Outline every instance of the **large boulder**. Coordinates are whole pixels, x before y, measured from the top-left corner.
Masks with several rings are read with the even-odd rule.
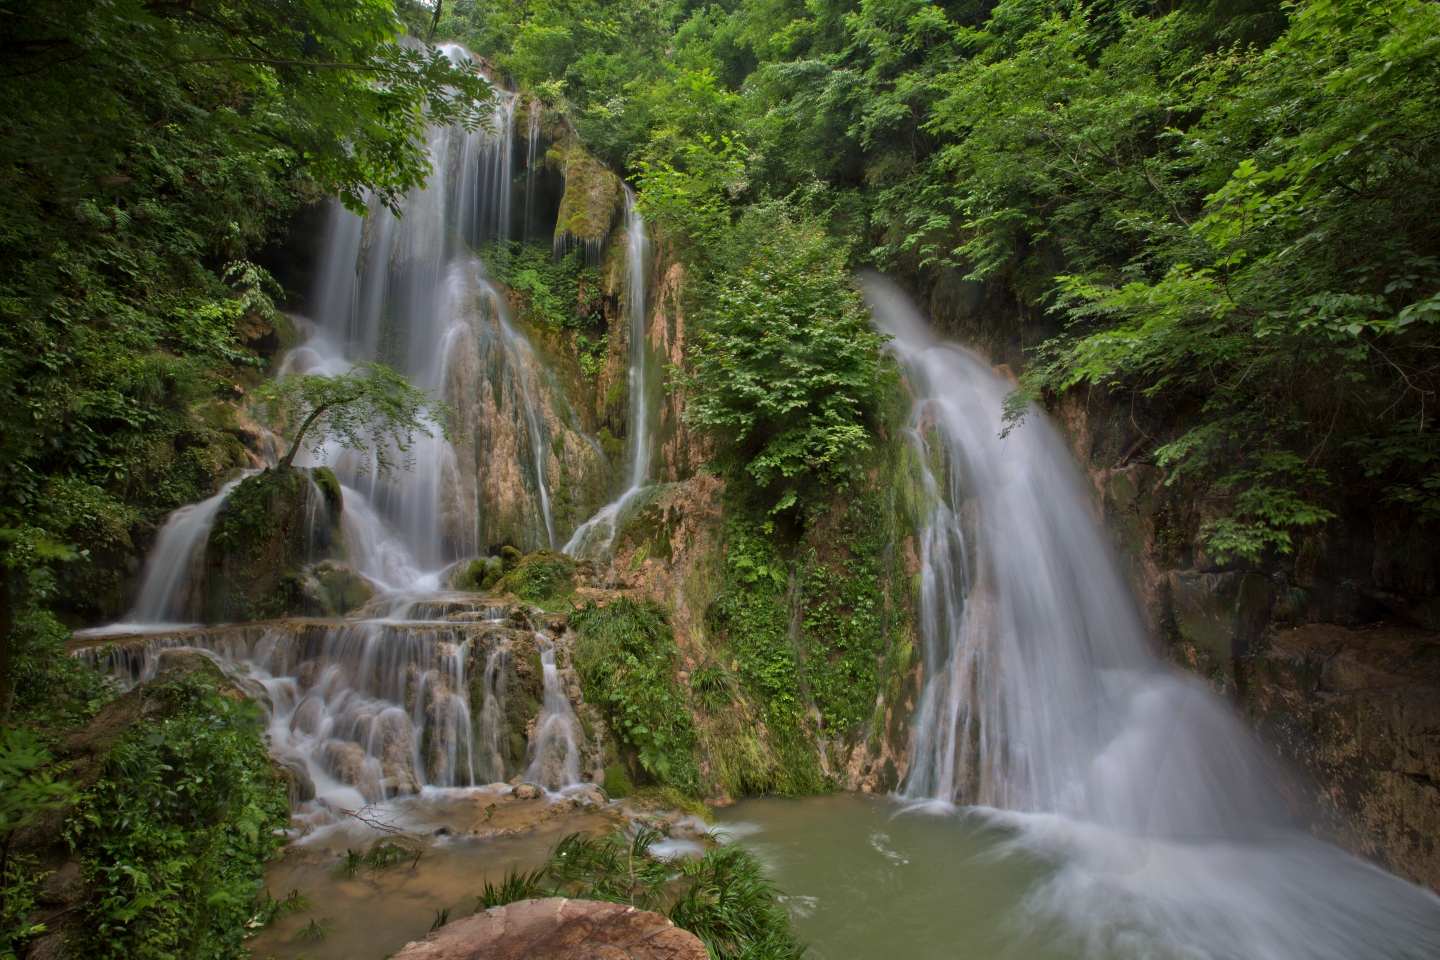
[[[327,467],[306,470],[285,467],[266,470],[237,484],[216,515],[206,547],[205,620],[214,623],[265,619],[307,612],[307,581],[320,579],[308,565],[344,554],[341,533],[342,493],[337,479]],[[333,611],[329,588],[309,590],[312,604],[322,595]],[[340,585],[341,601],[360,592]]]
[[[709,960],[704,944],[692,934],[678,928],[660,914],[620,904],[557,898],[524,900],[490,909],[441,928],[421,941],[408,943],[393,960],[621,960]]]

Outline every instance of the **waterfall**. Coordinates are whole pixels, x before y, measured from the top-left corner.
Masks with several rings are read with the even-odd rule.
[[[527,757],[526,779],[552,790],[558,790],[580,782],[580,755],[578,722],[556,663],[554,642],[542,636],[539,641],[541,650],[544,699],[530,736]]]
[[[332,448],[323,454],[347,487],[359,491],[410,552],[415,570],[436,572],[456,560],[512,544],[526,550],[559,544],[569,532],[556,521],[554,488],[563,473],[573,478],[603,471],[603,458],[593,440],[583,434],[557,380],[511,315],[506,298],[495,289],[476,250],[486,241],[509,241],[515,228],[512,198],[517,189],[516,153],[526,162],[520,230],[526,232],[533,211],[540,112],[531,104],[523,149],[516,146],[517,95],[496,87],[490,130],[431,127],[425,140],[434,174],[401,201],[402,217],[376,204],[364,219],[334,204],[313,299],[313,334],[305,349],[295,351],[294,369],[339,373],[360,360],[375,360],[395,367],[456,411],[454,426],[464,442],[419,437],[410,453],[411,468],[377,476],[372,458]],[[451,58],[468,57],[459,47],[445,47]],[[412,584],[384,581],[389,588],[404,589]]]
[[[498,781],[504,779],[504,765],[501,750],[501,739],[504,734],[504,717],[506,709],[505,691],[501,679],[505,671],[510,650],[507,644],[498,644],[488,654],[482,678],[482,705],[477,734],[480,762],[477,772],[477,778],[483,781]]]
[[[198,628],[79,651],[130,682],[151,678],[166,650],[195,649],[215,658],[268,707],[270,752],[317,800],[303,815],[334,819],[338,812],[430,791],[484,785],[526,773],[553,790],[576,785],[591,757],[556,661],[556,640],[526,628],[526,614],[507,605],[441,589],[452,564],[511,543],[524,549],[555,545],[570,531],[555,516],[552,486],[565,477],[575,487],[605,471],[599,444],[583,433],[554,373],[547,367],[481,261],[482,243],[512,238],[516,95],[496,88],[490,129],[432,127],[425,138],[433,175],[401,200],[401,216],[375,204],[364,219],[333,204],[318,267],[310,318],[296,318],[305,339],[289,352],[276,375],[343,374],[365,359],[390,364],[452,408],[454,441],[418,435],[407,452],[389,451],[406,468],[379,474],[374,450],[349,450],[332,441],[297,456],[296,466],[331,465],[341,483],[344,560],[378,589],[375,597],[349,617]],[[213,520],[237,480],[209,499],[171,514],[149,558],[131,623],[200,620],[206,544]],[[539,114],[531,107],[522,231],[533,216]],[[632,294],[643,338],[643,289],[636,279]],[[631,248],[643,249],[643,228],[633,226]],[[457,47],[445,49],[452,58],[469,56]]]
[[[216,515],[233,488],[255,471],[248,471],[242,476],[224,484],[216,494],[206,500],[179,508],[170,514],[158,534],[145,562],[134,607],[121,623],[126,625],[149,626],[198,622],[203,619],[203,600],[201,590],[204,574],[206,545]]]
[[[618,498],[605,506],[577,529],[562,551],[574,556],[608,550],[624,518],[624,512],[647,486],[651,451],[649,427],[647,305],[645,282],[645,259],[647,240],[643,220],[636,207],[634,194],[627,185],[625,189],[627,244],[627,281],[625,295],[625,307],[629,325],[629,453],[630,469],[627,487]]]
[[[871,313],[903,367],[915,401],[909,432],[929,510],[917,537],[921,563],[919,631],[923,645],[923,690],[913,724],[912,760],[901,794],[908,800],[977,805],[1017,832],[1017,844],[1062,864],[1052,880],[1032,892],[1027,905],[1040,922],[1061,922],[1094,951],[1130,956],[1309,958],[1431,956],[1440,936],[1440,899],[1293,830],[1286,821],[1278,771],[1231,712],[1204,684],[1157,664],[1109,544],[1087,510],[1082,485],[1067,449],[1038,410],[1002,439],[1002,400],[1012,388],[964,349],[938,342],[903,293],[880,277],[865,282]]]

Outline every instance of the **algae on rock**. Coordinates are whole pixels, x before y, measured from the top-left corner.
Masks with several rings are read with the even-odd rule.
[[[621,180],[576,142],[571,141],[554,145],[547,155],[547,163],[560,166],[564,170],[566,185],[560,204],[555,231],[556,249],[567,249],[577,244],[584,244],[587,261],[596,261],[616,219],[624,212],[624,196]]]

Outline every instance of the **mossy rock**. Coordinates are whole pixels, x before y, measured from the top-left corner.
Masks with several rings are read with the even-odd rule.
[[[524,557],[496,584],[497,588],[512,593],[521,600],[532,603],[541,603],[574,593],[576,579],[576,561],[567,555],[548,549],[542,549]]]
[[[244,621],[270,618],[305,612],[309,564],[343,554],[340,520],[342,503],[338,481],[330,470],[322,467],[311,471],[292,468],[269,469],[238,484],[217,513],[206,548],[205,615],[208,622]],[[354,597],[354,587],[341,589]]]
[[[601,245],[624,208],[624,192],[619,178],[580,146],[573,143],[569,145],[556,145],[547,156],[547,162],[563,167],[566,182],[557,217],[556,236],[568,235],[593,246]]]
[[[375,590],[371,582],[347,565],[333,560],[326,560],[308,568],[302,589],[307,615],[331,617],[342,616],[362,606],[374,597]]]
[[[605,768],[603,786],[610,799],[622,799],[630,796],[634,790],[626,774],[624,767],[620,764],[616,763]]]
[[[450,581],[451,589],[465,591],[489,590],[503,577],[502,562],[500,558],[490,557],[488,558],[479,558],[461,563],[457,568]]]

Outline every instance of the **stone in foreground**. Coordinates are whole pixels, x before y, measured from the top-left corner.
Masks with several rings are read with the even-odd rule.
[[[660,914],[620,904],[558,898],[524,900],[494,908],[447,925],[420,941],[410,942],[392,960],[707,960],[707,953],[700,939],[678,928]]]

